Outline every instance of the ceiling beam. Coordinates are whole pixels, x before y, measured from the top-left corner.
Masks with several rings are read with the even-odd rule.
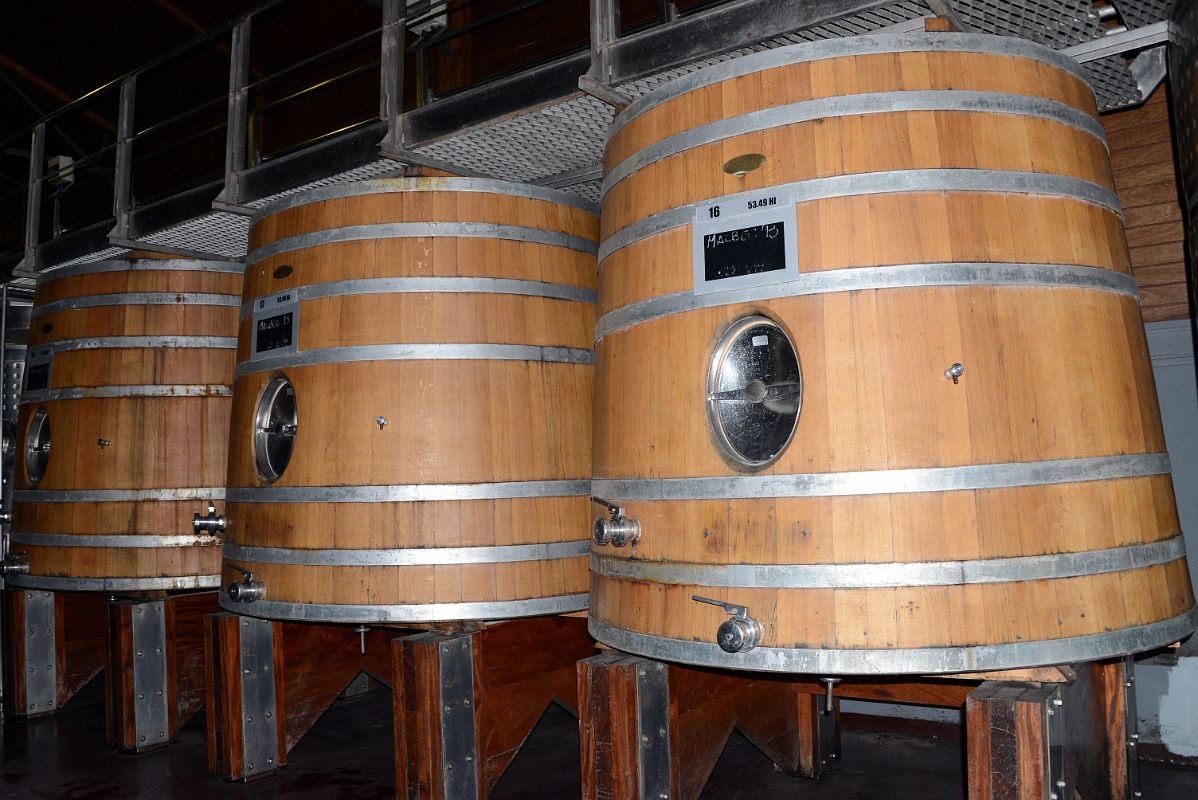
[[[14,74],[64,105],[71,103],[75,98],[54,84],[20,64],[4,54],[0,52],[0,68]],[[115,133],[115,125],[107,119],[94,111],[87,110],[82,112],[82,116],[106,131]]]

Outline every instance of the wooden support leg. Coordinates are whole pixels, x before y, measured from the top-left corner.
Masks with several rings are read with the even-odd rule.
[[[969,800],[1074,800],[1129,800],[1127,724],[1125,698],[1126,682],[1123,661],[1079,665],[1071,682],[1059,684],[985,682],[971,693],[966,703]]]
[[[105,600],[101,595],[58,593],[32,589],[14,589],[5,592],[5,648],[5,685],[4,700],[7,713],[16,717],[33,717],[56,712],[104,667]]]
[[[169,597],[151,601],[122,601],[109,604],[107,696],[108,743],[123,751],[140,752],[164,745],[177,737],[181,728],[203,704],[204,643],[203,616],[218,609],[216,592],[207,592]]]
[[[207,713],[209,770],[229,780],[246,780],[273,773],[286,755],[279,743],[285,741],[285,731],[276,699],[280,693],[276,642],[282,624],[228,613],[218,613],[205,616],[206,668],[205,690]]]
[[[555,700],[572,709],[577,707],[575,670],[577,661],[593,653],[593,645],[587,633],[585,619],[549,617],[504,622],[479,631],[455,633],[427,632],[393,641],[396,761],[398,796],[407,800],[469,800],[486,797],[511,762],[550,703]]]
[[[666,797],[690,800],[699,796],[733,729],[739,729],[786,773],[816,777],[826,770],[835,741],[835,708],[820,730],[823,699],[802,691],[794,682],[769,676],[698,669],[609,652],[578,663],[584,799],[649,800]],[[803,741],[805,733],[823,742]]]
[[[348,626],[277,622],[219,612],[205,617],[207,715],[210,771],[232,780],[248,780],[269,774],[286,763],[288,753],[362,670],[384,683],[390,679],[391,653],[389,644],[395,633],[387,630],[370,630],[364,637]]]

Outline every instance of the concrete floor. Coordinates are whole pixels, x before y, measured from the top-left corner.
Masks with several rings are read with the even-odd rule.
[[[390,693],[378,687],[362,699],[337,703],[290,755],[289,766],[274,776],[248,784],[228,784],[206,772],[205,733],[202,713],[189,723],[179,741],[159,751],[138,756],[116,754],[105,748],[102,680],[90,684],[56,716],[32,721],[6,721],[0,733],[0,797],[4,800],[183,800],[214,798],[313,800],[390,800],[394,798]],[[830,777],[820,783],[798,780],[777,772],[769,761],[739,735],[734,735],[704,791],[703,800],[833,800],[852,800],[885,797],[889,800],[961,800],[964,796],[961,741],[947,728],[948,735],[905,735],[859,726],[846,716],[842,763]],[[566,800],[580,795],[577,721],[564,711],[552,707],[492,796],[494,800]],[[1198,772],[1145,764],[1143,796],[1155,800],[1193,800],[1198,797]]]

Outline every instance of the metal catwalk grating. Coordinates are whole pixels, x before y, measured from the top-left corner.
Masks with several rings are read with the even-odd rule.
[[[577,95],[563,101],[488,123],[416,148],[416,153],[464,171],[519,181],[548,183],[597,203],[600,199],[597,175],[607,130],[614,115],[610,106],[590,96]],[[952,6],[966,26],[979,32],[1022,37],[1059,49],[1102,38],[1111,22],[1100,20],[1089,0],[951,0]],[[926,2],[903,0],[872,11],[839,19],[632,81],[617,88],[626,95],[637,98],[685,74],[753,53],[801,42],[856,35],[889,28],[915,29],[919,19],[935,13]],[[142,237],[140,242],[240,258],[246,252],[249,218],[222,211],[214,211]],[[1109,56],[1084,65],[1102,110],[1117,108],[1141,101],[1137,84],[1122,56]],[[259,209],[277,198],[335,183],[381,177],[401,169],[396,162],[379,158],[360,167],[303,184],[246,205]],[[1173,4],[1170,0],[1114,0],[1119,20],[1134,28],[1166,18]],[[111,248],[64,263],[79,263],[127,253],[125,248]]]
[[[516,117],[472,129],[418,149],[420,154],[475,172],[531,182],[600,164],[607,130],[614,116],[611,106],[588,96],[580,96]],[[622,85],[617,89],[628,96],[638,97],[680,76],[752,53],[811,40],[856,35],[873,31],[933,13],[922,3],[909,1],[797,32],[749,47],[731,51]],[[583,185],[568,188],[589,199],[598,200],[598,191]]]
[[[214,211],[183,223],[163,229],[141,237],[138,241],[161,246],[184,249],[239,259],[246,255],[250,222],[247,216],[221,211]],[[260,208],[281,197],[340,182],[349,182],[381,177],[403,168],[390,159],[380,159],[357,168],[304,184],[246,204],[253,208]]]
[[[1104,35],[1098,16],[1093,10],[1090,0],[953,0],[952,5],[964,23],[977,32],[1019,36],[1058,49],[1099,38]]]
[[[1127,67],[1127,61],[1122,55],[1115,55],[1082,64],[1088,79],[1095,92],[1099,108],[1105,110],[1110,110],[1140,102],[1142,98],[1139,86]]]
[[[57,267],[63,267],[83,263],[87,263],[120,257],[132,252],[126,247],[114,247],[107,248],[76,258],[61,262],[55,265]]]
[[[246,206],[252,208],[262,208],[277,199],[318,187],[344,182],[353,182],[383,177],[404,169],[401,165],[390,159],[381,158],[362,166],[301,185],[269,196],[258,200],[247,202]]]
[[[245,255],[248,240],[249,218],[245,216],[221,211],[214,211],[141,237],[138,241],[151,245],[209,253],[229,258],[240,259]]]
[[[1138,28],[1169,18],[1171,12],[1175,5],[1174,0],[1114,0],[1114,4],[1122,18],[1129,28]]]

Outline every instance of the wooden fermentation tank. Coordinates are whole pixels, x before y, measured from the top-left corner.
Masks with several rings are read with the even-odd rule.
[[[240,331],[228,473],[229,506],[222,602],[230,610],[278,619],[377,622],[504,618],[574,611],[586,608],[596,216],[587,203],[562,192],[500,181],[421,177],[344,184],[295,195],[265,210],[253,223]]]
[[[116,592],[191,589],[216,586],[219,572],[219,536],[193,531],[193,516],[222,499],[237,313],[242,277],[240,263],[174,259],[136,258],[63,267],[41,275],[35,296],[18,427],[11,554],[28,568],[7,578],[15,586],[43,589]]]
[[[690,74],[638,100],[615,119],[606,150],[599,279],[593,491],[610,509],[596,508],[590,628],[604,644],[651,657],[728,668],[837,674],[965,672],[1094,659],[1168,644],[1194,629],[1194,607],[1137,294],[1095,99],[1078,64],[1043,47],[1017,39],[961,34],[850,37],[772,50]]]

